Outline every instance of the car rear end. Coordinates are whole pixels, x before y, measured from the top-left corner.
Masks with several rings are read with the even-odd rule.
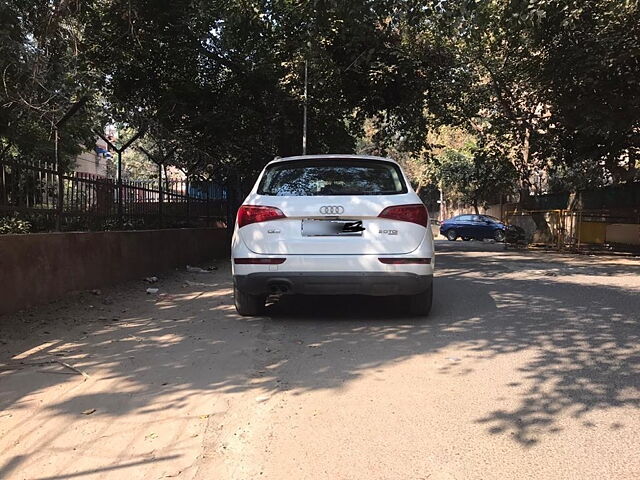
[[[240,313],[257,314],[268,294],[332,294],[403,295],[410,308],[417,313],[426,313],[430,305],[434,260],[433,241],[426,209],[410,186],[398,164],[388,159],[358,156],[304,156],[277,160],[266,166],[255,186],[239,210],[232,243],[233,269],[236,304]],[[420,303],[422,309],[415,307],[414,302]]]

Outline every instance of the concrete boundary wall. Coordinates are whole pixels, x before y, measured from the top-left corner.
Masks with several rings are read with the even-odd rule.
[[[28,306],[56,300],[70,292],[97,288],[128,280],[159,274],[166,270],[216,258],[225,258],[230,254],[226,230],[215,228],[194,228],[139,231],[56,233],[17,235],[0,235],[0,314],[12,312]]]
[[[608,224],[606,227],[606,241],[615,244],[622,244],[640,246],[640,224]]]

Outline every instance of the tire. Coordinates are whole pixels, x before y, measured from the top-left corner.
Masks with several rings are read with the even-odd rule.
[[[262,314],[265,308],[266,296],[260,295],[253,295],[243,292],[234,286],[234,301],[237,312],[242,316],[257,316]]]
[[[427,290],[416,295],[412,295],[405,299],[408,313],[415,316],[428,316],[431,310],[433,298],[433,283]]]
[[[505,240],[505,235],[504,231],[500,230],[496,230],[494,233],[494,240],[497,242],[504,242]]]
[[[445,235],[448,241],[454,241],[456,240],[458,236],[456,231],[455,229],[451,229],[447,231]]]
[[[465,241],[470,241],[471,239],[471,237],[463,237],[462,240]]]

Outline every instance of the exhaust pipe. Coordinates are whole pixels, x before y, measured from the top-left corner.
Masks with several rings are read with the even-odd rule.
[[[278,295],[285,294],[289,292],[290,290],[290,285],[284,282],[273,282],[269,284],[269,289],[271,293],[271,294]]]

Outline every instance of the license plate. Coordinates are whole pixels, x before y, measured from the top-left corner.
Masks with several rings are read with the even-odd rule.
[[[361,220],[324,220],[306,219],[302,221],[302,236],[312,237],[319,236],[362,236],[362,232],[365,230]]]

